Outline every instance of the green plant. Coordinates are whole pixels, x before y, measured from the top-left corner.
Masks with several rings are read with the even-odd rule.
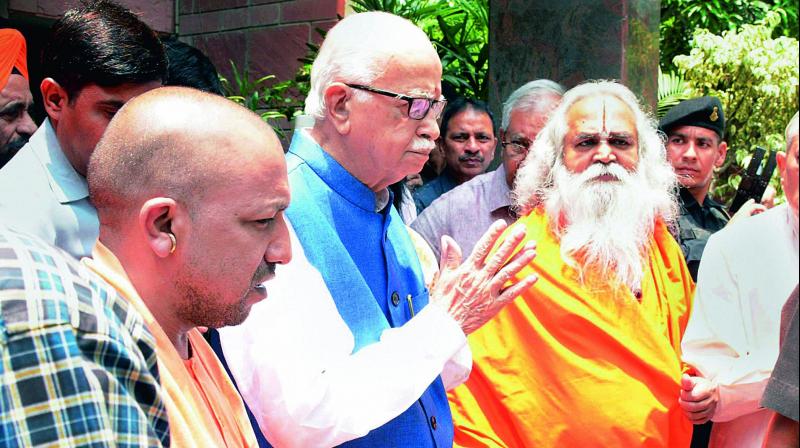
[[[271,125],[276,132],[282,137],[286,137],[285,130],[281,127],[286,120],[290,120],[302,113],[305,98],[310,90],[310,74],[311,66],[319,50],[319,46],[312,43],[307,43],[308,52],[305,57],[298,59],[301,64],[293,79],[278,82],[274,75],[268,75],[252,80],[247,70],[239,70],[231,60],[233,83],[220,75],[220,79],[227,97],[236,102],[259,114],[264,121]],[[324,38],[325,31],[317,28],[316,32]]]
[[[663,73],[659,68],[658,77],[657,108],[657,115],[659,119],[663,117],[667,110],[684,100],[691,98],[691,92],[689,87],[681,75],[673,73]]]
[[[414,23],[426,32],[437,50],[443,65],[443,82],[450,85],[456,94],[487,100],[488,94],[487,76],[488,72],[488,0],[423,0],[415,1],[393,0],[352,0],[351,6],[355,12],[374,11],[384,11],[406,18]]]
[[[675,57],[675,64],[681,72],[694,95],[713,95],[719,97],[724,106],[726,119],[726,140],[729,146],[728,155],[718,174],[713,193],[715,197],[724,201],[730,200],[735,192],[746,161],[756,145],[774,149],[783,149],[783,131],[790,118],[798,109],[798,71],[800,67],[798,60],[798,41],[794,38],[784,37],[772,38],[775,28],[782,23],[779,13],[769,12],[764,18],[754,25],[744,25],[738,30],[725,31],[719,36],[705,30],[697,30],[693,36],[690,54]],[[780,191],[777,175],[773,179],[773,185]]]
[[[690,41],[694,31],[699,28],[706,29],[715,34],[720,34],[724,31],[734,30],[745,24],[751,24],[763,19],[770,12],[778,13],[780,20],[773,30],[775,36],[798,37],[798,0],[774,0],[770,1],[750,0],[661,0],[660,43],[660,65],[666,71],[674,70],[673,58],[678,55],[687,54],[690,49]]]

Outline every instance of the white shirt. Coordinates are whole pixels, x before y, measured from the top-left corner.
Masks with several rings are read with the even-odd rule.
[[[719,386],[719,400],[713,419],[710,447],[760,448],[770,419],[770,412],[761,408],[759,403],[778,355],[781,308],[798,282],[798,250],[797,221],[790,207],[784,204],[760,214],[735,223],[712,235],[706,247],[700,264],[694,306],[682,343],[684,361]]]
[[[77,172],[63,153],[51,124],[47,118],[26,144],[0,171],[0,221],[8,227],[36,235],[48,242],[65,250],[78,259],[90,255],[99,233],[99,224],[95,208],[89,201],[87,180]]]
[[[266,284],[269,294],[267,299],[253,306],[247,320],[239,326],[220,329],[221,346],[240,392],[258,421],[262,431],[271,444],[282,447],[330,447],[366,435],[370,430],[381,426],[408,409],[440,373],[447,390],[467,380],[473,361],[464,334],[452,318],[436,305],[430,304],[403,326],[384,331],[379,342],[365,347],[354,354],[354,337],[339,314],[321,275],[308,261],[294,232],[290,227],[293,258],[289,264],[279,267],[276,278]]]

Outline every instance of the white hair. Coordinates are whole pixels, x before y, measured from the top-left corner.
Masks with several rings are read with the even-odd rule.
[[[317,122],[325,117],[325,102],[324,97],[327,87],[334,82],[370,84],[384,72],[391,57],[411,48],[418,49],[421,42],[427,44],[435,54],[432,44],[424,32],[411,22],[403,18],[383,12],[365,12],[348,16],[339,22],[328,32],[312,67],[310,77],[310,90],[305,102],[305,114],[313,116]],[[353,95],[366,95],[365,91],[356,91]]]
[[[559,84],[553,81],[545,79],[538,79],[527,83],[520,87],[510,94],[503,105],[501,128],[507,131],[510,121],[512,112],[516,110],[533,110],[539,107],[541,100],[545,97],[555,95],[562,98],[566,90]]]
[[[597,274],[599,279],[613,278],[632,289],[640,288],[646,248],[657,218],[671,224],[677,215],[678,208],[675,198],[677,179],[667,159],[663,141],[657,130],[655,121],[644,112],[634,94],[623,85],[608,81],[591,81],[573,88],[564,95],[562,102],[538,137],[517,175],[513,193],[515,207],[524,215],[537,206],[543,207],[549,218],[551,228],[560,241],[562,260],[577,269],[582,278],[589,272]],[[594,164],[582,173],[571,173],[563,164],[564,139],[568,129],[566,116],[572,106],[583,98],[605,96],[619,99],[634,113],[638,137],[639,161],[633,173],[614,163],[608,165]],[[610,174],[621,182],[592,182],[600,174]]]
[[[799,115],[800,113],[796,112],[790,121],[786,128],[785,133],[785,137],[786,147],[787,151],[788,151],[794,139],[798,138],[798,134],[800,133],[800,126]]]

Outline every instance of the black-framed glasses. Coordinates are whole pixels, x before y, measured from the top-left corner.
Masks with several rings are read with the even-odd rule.
[[[514,141],[502,141],[501,143],[503,147],[507,148],[515,155],[523,155],[527,154],[529,150],[533,143],[529,140],[525,139]]]
[[[344,83],[349,87],[405,101],[408,103],[408,117],[415,120],[421,120],[425,118],[430,110],[434,114],[434,118],[438,120],[446,104],[446,99],[437,100],[423,97],[413,97],[364,85]]]

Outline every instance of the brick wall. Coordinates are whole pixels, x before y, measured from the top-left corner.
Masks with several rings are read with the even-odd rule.
[[[174,0],[115,0],[124,6],[141,15],[143,20],[152,28],[163,33],[172,33],[174,20]],[[28,16],[54,20],[61,16],[66,10],[79,4],[78,0],[8,0],[8,13],[13,17]]]
[[[344,16],[345,0],[116,0],[140,15],[145,22],[157,31],[168,34],[177,33],[182,39],[206,52],[223,75],[230,76],[230,61],[234,61],[239,69],[246,68],[255,77],[273,74],[281,80],[292,78],[299,65],[297,59],[306,55],[306,42],[319,43],[320,37],[315,28],[328,29],[336,23],[337,15]],[[63,14],[65,10],[78,4],[78,0],[8,0],[7,11],[12,18],[29,18],[54,20]],[[174,16],[177,9],[178,21]]]
[[[230,76],[230,60],[239,68],[246,68],[254,78],[270,74],[275,75],[279,80],[292,79],[300,63],[296,60],[307,54],[306,42],[319,43],[320,38],[315,28],[327,30],[337,22],[337,15],[344,15],[344,0],[177,0],[179,13],[177,27],[181,39],[199,48],[209,56],[223,75]]]

